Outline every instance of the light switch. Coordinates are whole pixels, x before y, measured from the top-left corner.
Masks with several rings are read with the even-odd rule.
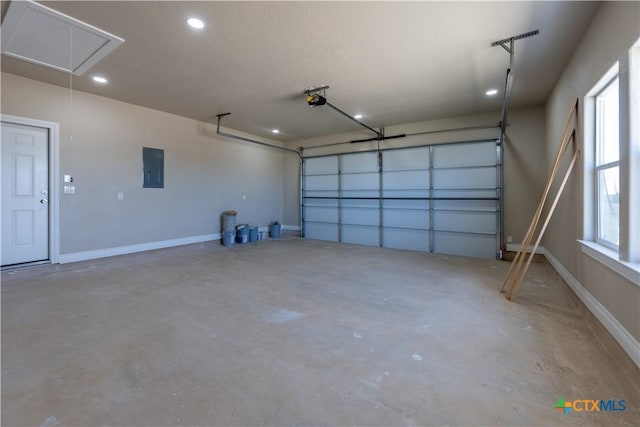
[[[75,186],[64,186],[64,194],[75,194]]]
[[[118,192],[117,194],[117,198],[118,200],[122,200],[124,199],[124,195],[123,192]]]
[[[246,194],[243,194],[242,196],[242,200],[246,200]]]

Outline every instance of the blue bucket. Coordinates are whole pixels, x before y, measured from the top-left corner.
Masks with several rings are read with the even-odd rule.
[[[254,242],[258,240],[258,227],[249,227],[249,242]]]
[[[237,238],[237,242],[240,243],[247,243],[249,240],[250,228],[245,226],[244,227],[238,228],[236,232]]]
[[[225,246],[233,246],[235,242],[236,236],[236,235],[235,231],[224,231],[222,237],[222,244]]]
[[[281,225],[276,222],[270,224],[269,229],[270,237],[276,239],[281,237]]]
[[[237,215],[236,211],[226,211],[222,213],[223,223],[223,231],[226,232],[234,232],[236,228],[236,215]]]

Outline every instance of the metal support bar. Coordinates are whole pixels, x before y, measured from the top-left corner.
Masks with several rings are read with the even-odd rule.
[[[379,233],[378,241],[379,247],[384,247],[384,233],[383,229],[384,225],[384,205],[383,201],[384,193],[383,185],[384,187],[383,176],[383,156],[382,152],[378,150],[377,156],[378,158],[378,187],[379,203],[378,201],[379,216],[378,235]]]
[[[376,149],[360,150],[349,151],[341,152],[338,154],[353,154],[371,152],[382,152],[387,151],[407,149],[414,148],[420,148],[434,146],[441,146],[459,144],[485,143],[499,140],[496,138],[488,138],[486,139],[464,140],[439,143],[424,144],[414,145],[399,147],[392,147]],[[304,158],[314,158],[329,157],[334,156],[338,153],[328,154],[314,155],[305,156]],[[309,149],[315,147],[307,147],[305,150]]]
[[[329,102],[326,98],[326,90],[330,87],[327,85],[322,85],[315,87],[310,87],[303,92],[308,96],[308,103],[312,106],[316,106],[327,105],[350,120],[355,122],[376,134],[376,139],[383,138],[384,136],[383,131],[382,133],[377,131],[371,127],[345,112],[336,106]],[[314,102],[316,97],[318,102]],[[312,101],[309,100],[309,99],[313,97]]]
[[[347,113],[337,107],[328,101],[327,100],[326,105],[330,107],[344,116],[353,121],[357,123],[376,134],[378,138],[382,137],[383,138],[385,136],[376,130],[357,119],[356,119]]]
[[[363,139],[349,141],[349,143],[358,143],[365,142],[378,141],[378,142],[386,140],[393,139],[403,138],[407,136],[406,134],[397,134],[399,135],[387,136],[381,136]]]
[[[499,231],[498,235],[499,243],[499,251],[497,255],[500,260],[502,257],[502,249],[504,245],[504,195],[503,191],[504,173],[504,165],[502,165],[504,158],[505,134],[509,108],[511,93],[513,85],[514,73],[515,41],[534,36],[539,34],[539,30],[534,30],[493,42],[490,46],[500,46],[509,53],[509,67],[506,73],[505,86],[500,125],[500,135],[498,141],[498,158],[500,164],[499,183],[500,216],[499,221]]]
[[[298,156],[299,161],[302,162],[303,157],[300,151],[296,150],[259,141],[253,139],[227,133],[220,130],[221,118],[225,116],[232,114],[230,113],[224,113],[220,114],[217,114],[217,127],[216,132],[218,135],[247,142],[253,143],[259,145],[281,150],[294,153]]]
[[[500,129],[501,123],[490,125],[484,125],[464,127],[453,128],[430,131],[426,131],[413,133],[388,136],[383,137],[382,140],[396,139],[398,138],[416,136],[431,134],[461,131],[472,130],[495,129]],[[338,142],[305,147],[305,149],[314,149],[355,143],[376,141],[378,138],[372,138]],[[400,148],[406,148],[405,146]]]
[[[432,253],[434,252],[434,234],[433,230],[434,222],[433,213],[434,215],[433,190],[433,169],[434,146],[429,146],[429,167],[428,171],[429,187],[429,208],[428,212],[429,216],[429,252]]]
[[[339,197],[333,196],[305,196],[304,199],[315,200],[492,200],[496,201],[499,199],[496,197],[381,197],[368,197],[364,196],[360,197],[340,196]]]
[[[342,191],[342,168],[343,158],[342,154],[337,156],[338,168],[338,184],[337,191],[338,195],[337,200],[337,206],[338,222],[337,231],[338,233],[337,238],[338,242],[342,242],[342,230],[343,226],[342,221],[342,209],[343,205],[342,200],[343,200]]]
[[[300,237],[305,238],[305,223],[304,219],[305,215],[304,192],[306,176],[305,175],[305,161],[303,158],[300,163],[300,166],[299,170],[300,174],[299,187],[299,201],[300,205],[299,212]]]
[[[503,156],[503,145],[501,141],[498,141],[496,145],[496,156],[499,167],[496,178],[497,183],[496,192],[496,196],[499,200],[496,207],[498,212],[497,225],[498,232],[496,235],[496,246],[498,251],[496,254],[496,259],[503,259],[503,250],[502,243],[504,235],[504,177]]]

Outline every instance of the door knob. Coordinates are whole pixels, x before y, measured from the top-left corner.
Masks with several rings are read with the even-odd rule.
[[[41,199],[40,203],[43,204],[48,204],[48,199]]]

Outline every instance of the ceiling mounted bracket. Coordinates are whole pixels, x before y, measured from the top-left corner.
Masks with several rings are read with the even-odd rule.
[[[508,115],[508,109],[510,101],[511,91],[513,84],[513,71],[515,51],[515,47],[514,42],[522,39],[531,37],[539,34],[539,29],[531,31],[493,42],[490,46],[500,46],[508,52],[510,57],[509,66],[507,73],[505,85],[503,104],[500,126],[501,129],[500,140],[503,141]]]
[[[377,139],[384,139],[384,133],[378,131],[366,124],[345,112],[331,103],[326,98],[326,90],[330,87],[327,85],[319,85],[321,86],[307,88],[304,92],[307,96],[307,102],[312,107],[326,105],[333,109],[344,116],[376,134]]]
[[[510,55],[510,68],[513,68],[514,52],[514,41],[534,36],[539,34],[539,30],[534,30],[528,32],[517,35],[507,38],[496,41],[490,44],[492,47],[496,46],[500,46],[507,51]]]

